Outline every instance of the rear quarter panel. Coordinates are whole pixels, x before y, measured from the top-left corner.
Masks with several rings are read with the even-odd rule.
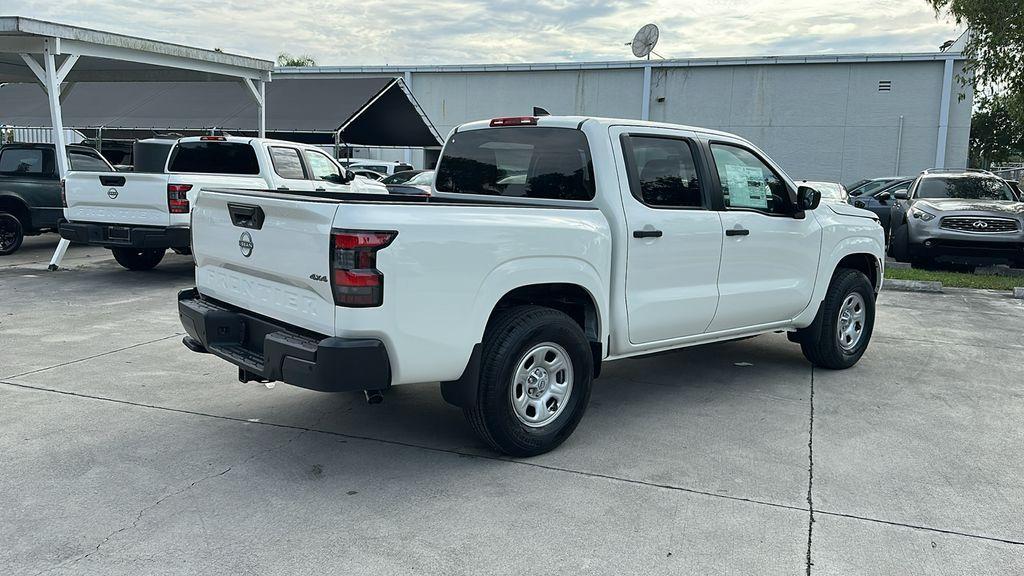
[[[468,362],[474,345],[481,342],[486,324],[496,303],[507,293],[521,286],[548,283],[568,283],[580,285],[591,294],[598,308],[605,340],[612,242],[608,224],[599,210],[471,205],[402,205],[342,204],[335,221],[336,228],[399,231],[394,243],[378,253],[378,268],[384,273],[384,305],[366,309],[336,308],[336,331],[339,336],[381,338],[389,350],[395,384],[452,380],[460,377]]]

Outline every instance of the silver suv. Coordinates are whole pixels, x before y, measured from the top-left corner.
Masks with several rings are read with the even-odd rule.
[[[1002,179],[986,171],[970,170],[925,170],[906,192],[896,192],[891,209],[890,252],[897,260],[926,268],[941,259],[957,263],[982,264],[1005,262],[1018,267],[1024,267],[1024,203]]]

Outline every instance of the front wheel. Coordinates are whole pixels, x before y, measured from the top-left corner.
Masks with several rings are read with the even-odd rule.
[[[150,270],[158,265],[163,258],[165,253],[165,249],[145,249],[123,248],[111,248],[112,252],[115,259],[120,265],[127,269],[135,271],[141,271]]]
[[[866,349],[872,334],[875,315],[875,293],[870,281],[861,271],[841,268],[834,274],[827,293],[811,326],[797,332],[804,356],[816,366],[832,369],[846,369],[856,364]]]
[[[533,456],[547,452],[558,446],[572,433],[582,417],[589,399],[593,374],[593,358],[589,343],[579,325],[564,313],[553,309],[536,306],[520,306],[500,312],[490,323],[484,337],[476,402],[464,410],[467,419],[480,438],[497,451],[513,456]]]
[[[8,255],[17,251],[21,246],[24,239],[24,229],[20,220],[12,214],[5,212],[0,212],[0,255]]]

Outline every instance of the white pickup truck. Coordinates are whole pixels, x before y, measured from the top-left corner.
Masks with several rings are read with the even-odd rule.
[[[241,381],[277,380],[321,391],[382,390],[394,385],[440,381],[444,399],[463,408],[474,430],[495,450],[519,456],[539,454],[559,445],[579,423],[602,364],[611,360],[784,330],[814,365],[838,370],[856,364],[872,336],[876,295],[882,283],[884,238],[876,215],[852,206],[820,203],[818,192],[795,184],[753,144],[727,133],[666,124],[580,117],[524,117],[475,122],[458,127],[448,138],[438,164],[432,197],[298,196],[273,192],[202,191],[192,214],[197,287],[179,293],[179,311],[190,350],[214,354],[238,366]]]
[[[183,138],[174,142],[157,172],[70,172],[64,182],[64,212],[67,222],[59,226],[61,237],[71,241],[110,248],[117,262],[131,270],[150,270],[161,261],[168,248],[185,254],[190,246],[189,227],[190,209],[199,190],[204,187],[226,187],[244,189],[268,189],[289,192],[370,192],[387,194],[386,188],[363,178],[357,179],[317,147],[298,143],[245,137],[203,136]]]

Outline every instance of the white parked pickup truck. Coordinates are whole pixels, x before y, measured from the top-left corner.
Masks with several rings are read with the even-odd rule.
[[[132,172],[122,173],[75,171],[69,173],[64,182],[65,218],[69,221],[59,226],[60,235],[67,240],[110,248],[117,262],[131,270],[150,270],[161,261],[168,248],[185,254],[190,247],[189,228],[190,209],[199,190],[204,187],[227,187],[243,189],[269,189],[292,193],[316,191],[330,193],[353,192],[387,193],[387,188],[364,179],[356,179],[333,159],[314,146],[274,140],[243,137],[202,136],[183,138],[171,144],[165,161],[155,173]]]
[[[493,119],[459,126],[448,138],[437,166],[434,197],[298,196],[273,192],[202,191],[192,214],[197,287],[179,294],[179,311],[190,350],[212,353],[238,366],[241,381],[278,380],[319,391],[382,390],[394,385],[440,381],[443,398],[461,407],[478,435],[494,449],[513,455],[536,455],[559,445],[579,423],[602,363],[628,357],[785,330],[813,364],[837,370],[855,365],[869,344],[883,272],[884,233],[873,213],[846,205],[822,204],[816,190],[797,187],[769,157],[744,139],[723,132],[629,120],[553,116]]]

